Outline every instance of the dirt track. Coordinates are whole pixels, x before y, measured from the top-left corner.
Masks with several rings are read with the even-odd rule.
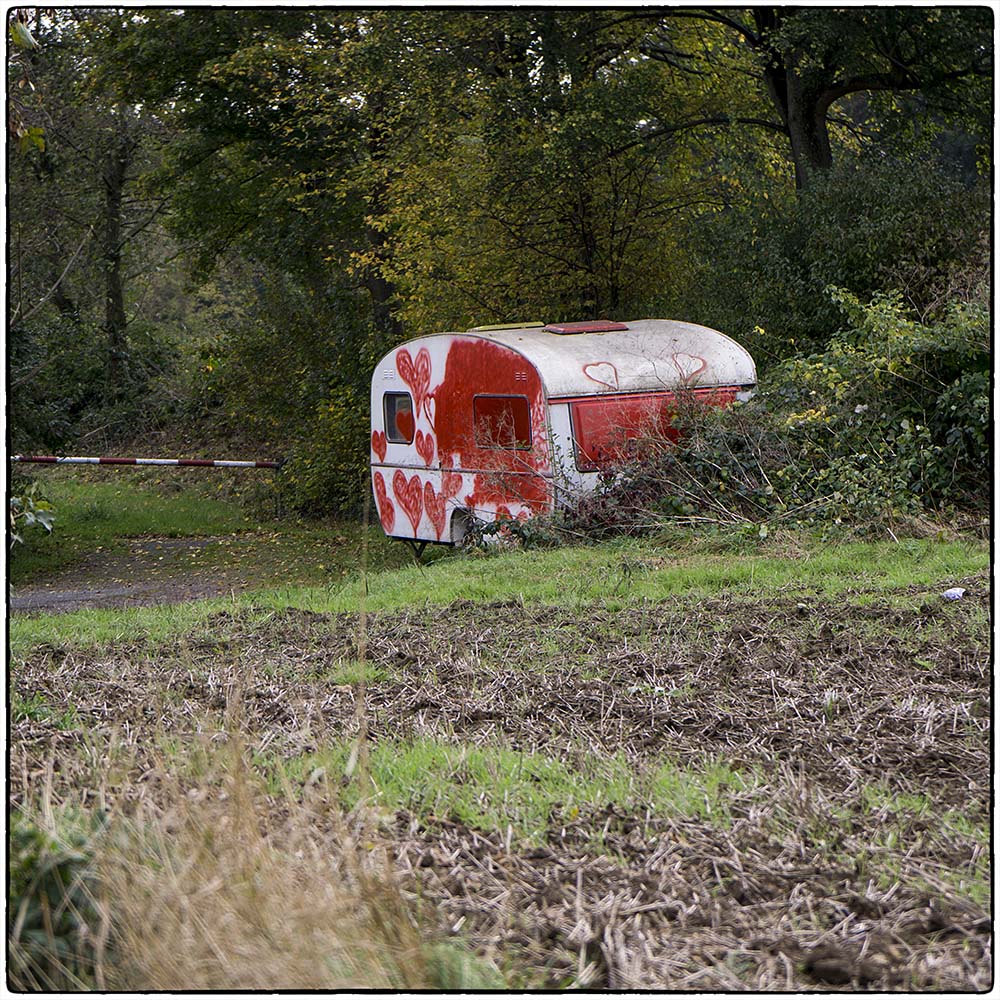
[[[247,583],[236,574],[217,568],[199,569],[191,566],[190,555],[205,549],[219,540],[212,538],[146,538],[131,541],[128,554],[93,553],[82,563],[44,583],[10,588],[9,605],[12,612],[61,612],[87,608],[116,608],[178,602],[223,595],[246,589]]]

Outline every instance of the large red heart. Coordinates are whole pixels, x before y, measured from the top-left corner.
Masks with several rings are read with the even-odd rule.
[[[429,467],[432,463],[435,451],[435,443],[432,434],[425,434],[420,429],[416,433],[415,446],[417,452],[423,460],[425,465]]]
[[[448,498],[456,497],[461,488],[463,481],[463,475],[449,470],[444,470],[442,476],[442,495]]]
[[[381,522],[387,534],[391,533],[395,520],[395,509],[392,501],[388,498],[384,478],[380,472],[376,472],[374,476],[374,488]]]
[[[435,528],[438,539],[440,539],[444,530],[446,517],[444,494],[438,495],[429,481],[424,484],[423,496],[424,505],[430,520]]]
[[[420,412],[423,401],[429,388],[431,371],[431,359],[427,348],[422,348],[418,351],[415,363],[407,349],[403,348],[396,353],[396,366],[400,375],[411,389],[414,396],[414,408],[416,412]]]
[[[412,412],[405,410],[399,410],[395,416],[395,422],[397,431],[407,443],[413,440],[415,422]]]
[[[402,471],[397,469],[394,474],[392,483],[395,496],[410,522],[415,534],[422,516],[423,504],[423,496],[421,490],[421,483],[419,475],[413,475],[408,482]]]
[[[387,438],[385,432],[378,430],[374,430],[371,436],[371,444],[372,450],[378,458],[380,463],[384,461],[387,450]]]

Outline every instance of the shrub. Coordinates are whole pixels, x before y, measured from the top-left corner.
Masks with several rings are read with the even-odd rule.
[[[107,337],[98,324],[62,314],[38,319],[13,327],[9,339],[10,403],[10,442],[14,451],[30,451],[38,448],[55,451],[78,441],[82,434],[101,432],[106,439],[134,434],[154,424],[175,404],[172,380],[179,356],[176,344],[148,324],[134,323],[129,328],[129,353],[123,364],[120,381],[109,383]]]
[[[318,290],[280,273],[256,282],[257,295],[242,314],[204,348],[194,394],[203,401],[202,416],[218,414],[223,424],[234,433],[268,440],[287,461],[278,482],[286,504],[309,514],[357,512],[363,496],[361,488],[368,457],[370,372],[389,345],[365,320],[355,293],[335,285]]]
[[[835,285],[866,301],[880,293],[898,291],[908,307],[927,320],[938,320],[951,297],[977,283],[970,271],[989,276],[986,234],[990,231],[989,187],[984,183],[967,184],[930,160],[905,161],[868,156],[842,161],[797,196],[754,202],[699,218],[689,237],[698,261],[684,294],[670,305],[671,310],[730,333],[766,365],[800,354],[825,350],[841,324],[841,313],[825,290]]]
[[[8,909],[9,982],[14,989],[28,991],[77,990],[97,985],[95,975],[102,953],[105,922],[96,901],[95,840],[101,822],[63,812],[53,824],[44,824],[18,810],[11,814],[9,832],[9,886]]]
[[[54,510],[51,504],[39,495],[39,486],[37,482],[21,482],[16,486],[12,485],[12,493],[9,500],[9,537],[11,546],[24,541],[23,532],[28,528],[39,526],[51,533],[54,519]]]

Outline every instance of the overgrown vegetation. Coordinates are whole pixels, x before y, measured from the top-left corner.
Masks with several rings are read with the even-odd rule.
[[[723,411],[680,398],[673,423],[683,431],[677,443],[653,436],[641,443],[642,460],[606,477],[598,493],[574,500],[546,523],[505,524],[483,529],[487,537],[506,533],[529,545],[555,544],[568,539],[654,532],[671,523],[732,528],[762,537],[779,527],[847,526],[857,532],[892,535],[968,529],[984,536],[989,526],[990,353],[988,309],[978,302],[951,305],[937,321],[921,323],[909,317],[896,296],[878,296],[866,305],[844,290],[829,289],[848,322],[824,352],[790,360],[775,368],[753,398]]]
[[[53,815],[35,820],[16,809],[11,815],[8,829],[9,857],[8,910],[9,984],[19,991],[63,992],[103,986],[98,970],[105,958],[106,926],[98,891],[93,849],[102,822],[100,814],[60,810],[58,822]]]
[[[364,836],[364,813],[329,824],[330,814],[318,803],[287,798],[285,822],[276,823],[257,781],[231,750],[212,759],[213,772],[198,789],[183,789],[165,769],[158,777],[170,790],[153,809],[148,805],[126,812],[77,814],[62,805],[33,816],[19,811],[14,816],[8,936],[11,951],[10,984],[17,990],[115,991],[391,988],[453,990],[503,988],[504,979],[491,963],[475,956],[464,943],[421,928],[417,910],[402,894],[383,851],[367,850],[358,840]],[[97,818],[101,829],[80,828]]]

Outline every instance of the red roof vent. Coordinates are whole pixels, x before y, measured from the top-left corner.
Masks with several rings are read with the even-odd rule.
[[[545,332],[560,334],[598,333],[627,330],[628,328],[626,324],[605,320],[597,320],[558,324],[551,324],[544,327]]]

